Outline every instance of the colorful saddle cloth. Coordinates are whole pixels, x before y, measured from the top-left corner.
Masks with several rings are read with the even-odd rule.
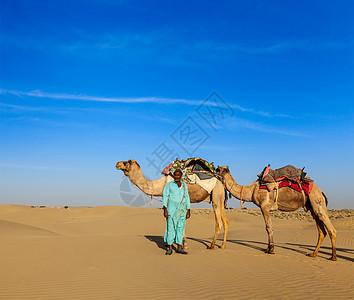
[[[268,189],[268,191],[272,191],[275,188],[289,187],[300,192],[303,190],[307,195],[311,192],[313,185],[313,181],[311,178],[307,177],[305,172],[303,172],[303,169],[298,169],[291,165],[286,166],[278,169],[271,170],[269,164],[260,175],[258,175],[260,182],[260,189]]]
[[[181,169],[183,173],[183,177],[185,177],[186,173],[209,173],[213,174],[215,172],[215,168],[213,163],[214,162],[210,163],[203,159],[195,157],[196,158],[190,158],[182,160],[177,159],[173,162],[164,168],[164,169],[161,174],[173,174],[173,172],[177,169]]]
[[[289,187],[301,193],[303,189],[306,195],[309,195],[312,189],[314,183],[306,181],[302,183],[294,183],[290,181],[286,180],[284,180],[280,182],[278,186],[278,189],[285,187]],[[269,191],[273,190],[275,188],[275,184],[273,183],[271,183],[267,185],[260,185],[259,188],[262,189],[266,189]]]
[[[296,168],[292,165],[288,165],[281,168],[273,170],[268,166],[263,173],[263,175],[261,179],[261,181],[265,183],[270,182],[280,181],[286,179],[288,179],[295,182],[300,182],[302,172],[304,172],[300,169]]]

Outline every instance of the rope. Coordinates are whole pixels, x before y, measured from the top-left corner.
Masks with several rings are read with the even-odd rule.
[[[240,203],[241,209],[243,209],[243,205],[245,202],[244,200],[242,204],[242,200],[243,196],[242,198],[244,187],[246,186],[242,186],[241,190]]]
[[[277,207],[278,194],[279,184],[279,182],[276,182],[275,184],[276,194],[275,201],[274,201],[276,204]]]
[[[154,204],[153,203],[153,198],[154,200],[153,195],[153,190],[154,192],[153,185],[153,181],[152,184],[152,189],[151,200],[150,205]],[[164,202],[162,200],[158,199],[155,198],[155,200],[162,202]]]
[[[242,197],[243,193],[243,190],[245,186],[242,186],[240,200],[240,204],[242,210],[243,208],[243,204],[246,202],[242,200],[243,196]],[[232,188],[235,182],[233,182],[230,189],[229,190],[230,194],[232,189]]]
[[[233,186],[235,182],[233,182],[229,191],[231,192]]]
[[[231,191],[233,186],[235,182],[233,182],[230,189],[228,190],[229,192],[229,197],[231,200],[232,195]],[[226,188],[226,190],[227,190],[227,189]]]

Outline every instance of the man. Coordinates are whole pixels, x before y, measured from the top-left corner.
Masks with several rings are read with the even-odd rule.
[[[170,256],[172,253],[172,244],[175,242],[178,246],[176,252],[183,254],[189,254],[184,250],[182,248],[182,244],[186,223],[186,219],[190,218],[190,200],[187,185],[181,181],[182,176],[182,172],[180,169],[176,169],[173,175],[175,180],[166,184],[163,191],[163,204],[164,216],[166,219],[166,228],[165,232],[164,241],[169,245],[165,254]]]

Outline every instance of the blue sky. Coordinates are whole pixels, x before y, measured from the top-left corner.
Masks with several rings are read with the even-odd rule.
[[[193,156],[202,157],[219,165],[229,165],[233,175],[241,185],[250,184],[268,162],[273,169],[289,164],[305,169],[329,198],[329,208],[354,208],[351,188],[354,146],[353,122],[354,110],[354,5],[352,1],[222,1],[206,3],[202,1],[16,1],[2,0],[1,4],[0,67],[0,204],[63,205],[126,205],[122,173],[115,170],[115,163],[120,160],[136,159],[151,180],[160,177],[148,160],[157,159],[157,151],[163,147],[182,158]],[[183,147],[180,131],[186,123],[199,129],[195,142]],[[197,112],[209,108],[216,112],[215,99],[225,110],[215,118],[212,127],[210,117],[204,118]],[[229,206],[238,207],[237,200],[230,200]],[[214,93],[220,98],[207,98]],[[167,158],[159,164],[164,167]]]

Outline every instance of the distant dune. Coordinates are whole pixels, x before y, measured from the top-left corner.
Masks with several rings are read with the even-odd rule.
[[[47,207],[11,205],[2,205],[0,209],[0,299],[157,299],[161,298],[190,299],[354,299],[354,210],[329,210],[329,214],[337,231],[337,248],[338,262],[327,261],[331,254],[330,242],[327,235],[317,258],[310,258],[305,255],[313,250],[317,240],[317,231],[309,213],[303,211],[290,213],[274,212],[273,219],[276,255],[266,255],[263,250],[268,242],[263,219],[258,209],[228,209],[226,213],[230,221],[227,249],[208,250],[214,231],[214,217],[211,209],[193,209],[187,224],[189,255],[184,256],[176,253],[166,257],[163,239],[165,224],[161,209],[151,208],[135,208],[115,206],[87,207]],[[217,240],[220,246],[223,231]]]

